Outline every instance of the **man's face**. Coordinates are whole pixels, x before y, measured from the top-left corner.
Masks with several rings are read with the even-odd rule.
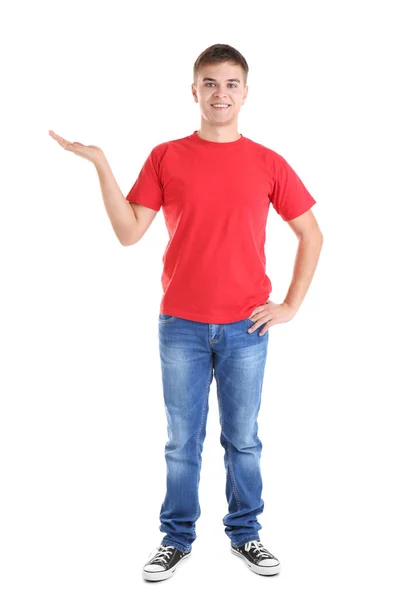
[[[199,72],[196,84],[192,83],[192,93],[195,101],[199,103],[202,117],[211,124],[216,125],[221,125],[228,124],[237,119],[237,116],[247,96],[248,90],[248,86],[244,84],[244,74],[242,68],[229,62],[226,62],[218,64],[204,65]],[[225,104],[230,106],[227,108],[215,108],[213,104]]]

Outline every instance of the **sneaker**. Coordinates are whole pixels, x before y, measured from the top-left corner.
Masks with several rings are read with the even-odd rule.
[[[274,575],[280,573],[280,564],[277,558],[267,550],[264,547],[260,540],[247,541],[243,546],[239,547],[231,546],[231,552],[244,560],[249,568],[255,573],[262,575]]]
[[[179,563],[190,555],[192,551],[183,552],[173,546],[165,544],[161,544],[153,550],[149,556],[147,561],[143,568],[143,579],[151,581],[157,581],[169,578],[173,575]]]

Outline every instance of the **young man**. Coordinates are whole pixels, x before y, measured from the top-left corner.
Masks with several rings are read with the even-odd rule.
[[[201,513],[198,493],[203,445],[206,432],[209,390],[214,375],[216,380],[221,429],[220,442],[224,449],[228,511],[222,520],[233,551],[257,574],[272,575],[280,572],[279,560],[262,545],[258,532],[262,528],[257,519],[264,507],[260,461],[262,447],[257,426],[270,327],[289,321],[295,316],[309,288],[320,254],[323,237],[311,209],[316,202],[292,168],[280,154],[238,133],[238,114],[247,97],[248,66],[243,56],[230,45],[216,44],[203,51],[195,62],[192,94],[201,111],[200,129],[185,137],[160,144],[153,148],[125,200],[101,150],[97,147],[68,142],[53,134],[62,146],[92,161],[97,168],[105,206],[116,234],[123,245],[132,245],[142,238],[158,212],[162,208],[170,238],[163,257],[162,296],[158,324],[163,389],[169,434],[165,449],[167,472],[167,490],[160,512],[160,529],[165,535],[143,566],[143,578],[154,581],[171,578],[180,562],[189,556],[196,536],[196,523]],[[271,283],[265,271],[265,228],[270,204],[292,229],[299,241],[292,281],[284,302],[277,304],[270,300]]]

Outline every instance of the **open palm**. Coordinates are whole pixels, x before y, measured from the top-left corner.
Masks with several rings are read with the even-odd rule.
[[[100,147],[92,145],[87,146],[82,144],[79,142],[70,142],[55,133],[51,130],[49,130],[49,135],[59,143],[65,150],[73,152],[77,155],[82,157],[88,160],[93,163],[102,158],[103,153]]]

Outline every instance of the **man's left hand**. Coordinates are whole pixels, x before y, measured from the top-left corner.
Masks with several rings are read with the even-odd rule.
[[[250,317],[255,323],[247,332],[251,333],[264,324],[265,326],[259,334],[261,337],[271,327],[276,324],[287,322],[291,320],[295,315],[297,310],[291,307],[285,302],[279,304],[269,301],[268,303],[261,306],[256,307]]]

